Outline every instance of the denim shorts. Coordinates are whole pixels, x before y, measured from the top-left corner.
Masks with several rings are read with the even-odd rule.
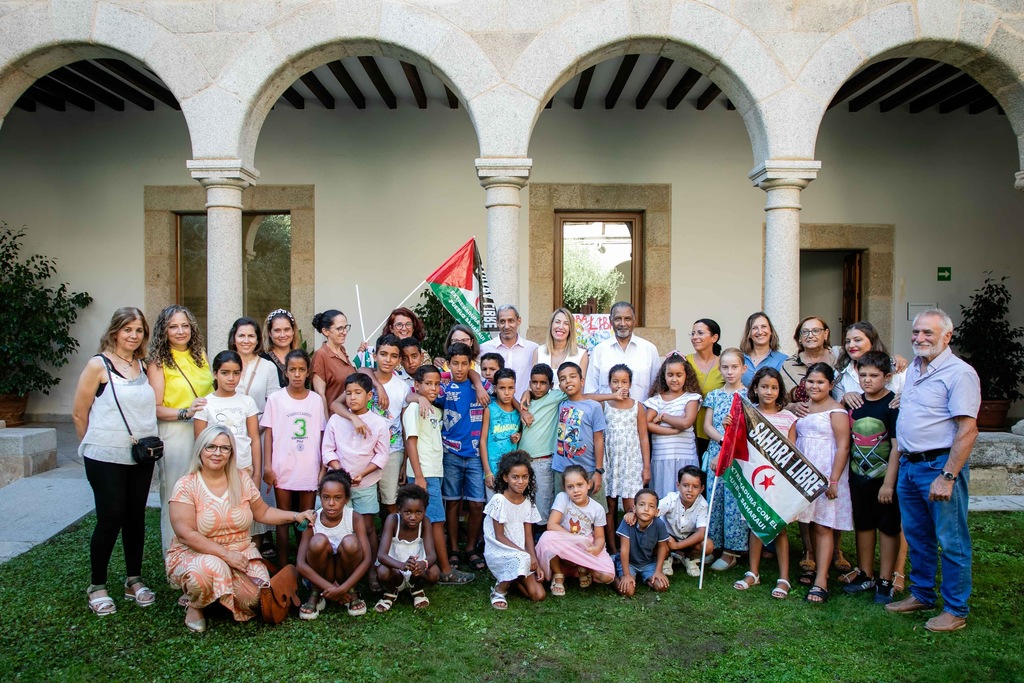
[[[426,488],[429,498],[426,514],[432,523],[445,521],[445,511],[442,496],[442,477],[426,477]]]
[[[376,483],[374,485],[363,487],[353,487],[351,490],[351,498],[350,503],[356,513],[363,514],[376,514],[379,512],[378,487]]]
[[[486,501],[483,482],[483,467],[479,457],[463,457],[446,451],[443,456],[444,481],[442,487],[442,496],[445,501],[465,500],[482,503]]]
[[[635,576],[638,581],[646,583],[655,573],[659,568],[657,562],[652,562],[647,564],[641,565],[630,564],[629,569]],[[616,554],[612,556],[615,567],[616,577],[622,577],[624,573],[620,555]]]

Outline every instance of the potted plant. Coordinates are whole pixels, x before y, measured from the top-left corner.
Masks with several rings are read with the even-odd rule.
[[[962,358],[974,368],[980,379],[982,403],[978,418],[979,429],[997,430],[1004,427],[1010,404],[1024,397],[1019,389],[1024,379],[1024,327],[1012,327],[1007,319],[1011,295],[1005,284],[1008,275],[995,280],[989,271],[983,285],[974,292],[967,306],[961,305],[962,322],[953,335],[951,342]]]
[[[61,380],[48,370],[65,366],[80,344],[70,334],[70,327],[77,319],[79,310],[91,303],[92,297],[86,293],[70,292],[66,283],[52,284],[56,274],[55,260],[37,254],[22,260],[20,253],[25,230],[12,230],[4,223],[0,223],[0,357],[4,360],[0,375],[0,417],[9,427],[23,424],[28,394],[31,390],[46,393]]]

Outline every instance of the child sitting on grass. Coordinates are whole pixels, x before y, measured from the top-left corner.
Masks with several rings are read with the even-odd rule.
[[[668,555],[668,542],[670,535],[664,521],[657,517],[659,499],[655,491],[644,487],[634,497],[634,511],[637,524],[630,526],[624,518],[618,527],[619,553],[613,558],[617,575],[616,591],[629,598],[635,593],[637,576],[656,592],[665,592],[670,582],[661,569]]]
[[[377,557],[377,580],[384,590],[383,596],[375,606],[375,611],[382,613],[389,611],[398,597],[398,593],[405,588],[410,590],[414,608],[421,609],[429,606],[429,599],[425,596],[424,587],[435,585],[441,576],[437,566],[430,520],[425,514],[430,497],[425,489],[413,484],[399,488],[396,501],[398,512],[388,515],[382,528],[380,545]]]
[[[347,505],[351,492],[351,478],[345,470],[331,470],[324,475],[320,482],[318,491],[322,507],[316,511],[316,521],[302,532],[297,558],[297,570],[312,586],[309,597],[300,610],[300,618],[306,620],[316,619],[328,600],[346,605],[349,616],[360,616],[366,613],[366,603],[358,596],[355,587],[369,569],[371,557],[365,524],[361,515],[353,514],[353,509]]]

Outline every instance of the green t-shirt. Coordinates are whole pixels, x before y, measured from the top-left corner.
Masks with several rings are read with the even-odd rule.
[[[559,407],[560,403],[566,399],[566,394],[558,389],[552,389],[544,397],[530,401],[529,412],[534,418],[531,426],[524,428],[518,448],[527,452],[534,458],[551,455],[555,452]]]

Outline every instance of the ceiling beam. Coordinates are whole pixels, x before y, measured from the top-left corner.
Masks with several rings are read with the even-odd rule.
[[[545,106],[545,109],[552,109],[553,105],[553,96],[552,98],[548,100]]]
[[[905,66],[901,67],[897,72],[873,85],[866,91],[849,101],[849,112],[855,112],[860,111],[877,100],[897,90],[932,68],[936,65],[935,61],[927,59],[915,59]]]
[[[939,87],[911,101],[909,109],[912,114],[920,113],[951,97],[975,84],[975,80],[966,74],[963,74]]]
[[[619,98],[637,62],[639,55],[625,55],[621,63],[611,86],[605,98],[605,108],[609,110],[613,109]]]
[[[450,109],[459,109],[459,102],[458,98],[452,90],[446,85],[444,87],[447,100]]]
[[[427,97],[419,74],[415,66],[405,62],[400,63],[408,81],[416,102],[419,109],[427,109]]]
[[[940,103],[939,108],[940,114],[949,114],[961,108],[989,95],[988,91],[982,85],[975,85]]]
[[[358,109],[362,110],[366,108],[366,102],[365,97],[340,60],[328,62],[327,66],[332,73],[346,92],[346,93]]]
[[[125,111],[125,101],[74,72],[62,67],[51,72],[49,76],[116,111]]]
[[[666,104],[666,108],[673,111],[681,102],[699,80],[702,74],[697,70],[693,68],[689,68],[681,78],[668,97]]]
[[[119,97],[129,101],[146,111],[155,111],[155,101],[98,66],[87,61],[81,61],[67,65],[67,68],[96,83]]]
[[[662,56],[655,65],[646,81],[642,87],[636,98],[636,108],[640,110],[644,109],[647,105],[673,64],[673,60]]]
[[[947,64],[941,64],[936,68],[880,102],[880,111],[884,113],[889,111],[927,91],[959,73],[957,68]]]
[[[982,113],[994,107],[998,107],[998,103],[994,96],[990,94],[971,103],[969,107],[969,114],[974,115]]]
[[[376,62],[372,56],[362,56],[357,59],[363,67],[367,75],[375,87],[389,109],[397,109],[397,99],[380,70]]]
[[[181,110],[180,105],[171,91],[159,83],[149,78],[125,62],[116,59],[100,58],[95,61],[105,68],[137,88],[166,105],[176,110]]]
[[[91,112],[95,111],[95,101],[66,86],[58,81],[47,76],[44,76],[36,81],[35,85],[48,92],[67,101],[69,103],[85,111]]]
[[[56,111],[66,111],[65,101],[61,98],[51,94],[34,85],[25,90],[24,96],[29,98],[34,101]]]
[[[18,108],[28,112],[36,112],[36,106],[35,102],[31,100],[26,97],[22,96],[15,102],[15,106]]]
[[[731,100],[727,99],[726,102],[726,109],[730,111],[735,111],[736,107],[735,106]]]
[[[311,70],[299,78],[302,82],[313,94],[321,103],[325,108],[331,110],[335,109],[335,99]]]
[[[594,73],[596,66],[591,66],[582,72],[578,83],[573,102],[573,108],[579,110],[583,108],[586,98]]]
[[[301,94],[291,86],[289,86],[282,95],[294,108],[300,110],[305,108],[305,101]]]
[[[699,96],[696,105],[696,109],[702,111],[706,109],[722,92],[719,86],[713,83],[711,83],[707,89]]]
[[[828,107],[829,110],[841,103],[904,61],[900,59],[890,59],[870,65],[846,81],[833,98]]]

